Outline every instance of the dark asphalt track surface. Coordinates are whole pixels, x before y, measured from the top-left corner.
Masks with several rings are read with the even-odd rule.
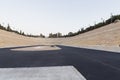
[[[75,67],[87,80],[120,80],[120,53],[110,52],[95,50],[86,49],[82,48],[69,47],[65,46],[58,46],[62,49],[61,50],[47,51],[11,51],[12,48],[1,48],[0,51],[0,68],[8,68],[25,67],[41,67],[48,66],[67,66],[71,65]]]

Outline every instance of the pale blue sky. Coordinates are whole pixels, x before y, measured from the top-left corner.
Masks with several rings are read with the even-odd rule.
[[[42,33],[46,35],[51,32],[55,33],[57,32],[61,32],[64,34],[65,34],[71,31],[73,32],[78,30],[82,27],[85,27],[89,25],[93,25],[96,22],[100,22],[102,17],[103,18],[105,19],[109,18],[111,13],[116,14],[120,14],[120,0],[0,0],[0,23],[5,25],[9,23],[13,29],[22,30],[26,32],[27,33],[37,34]]]

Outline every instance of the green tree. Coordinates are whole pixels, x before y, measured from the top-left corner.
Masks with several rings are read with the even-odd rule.
[[[46,37],[42,34],[40,34],[40,37],[44,38]]]
[[[12,30],[9,24],[8,23],[7,30],[8,31],[12,31]]]
[[[60,37],[62,37],[62,33],[58,32],[57,35],[58,39]]]

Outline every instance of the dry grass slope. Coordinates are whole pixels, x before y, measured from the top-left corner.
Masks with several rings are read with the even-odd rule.
[[[118,23],[113,23],[109,25],[96,29],[92,31],[87,32],[74,37],[69,38],[69,40],[65,42],[67,43],[65,44],[76,45],[95,45],[110,46],[119,46],[120,42],[120,22],[116,22]]]
[[[73,37],[67,38],[56,38],[52,39],[48,38],[32,38],[19,35],[14,33],[1,30],[0,31],[0,47],[18,46],[31,45],[41,45],[56,44],[72,45],[76,46],[85,45],[95,45],[110,46],[119,46],[120,42],[120,22],[116,22],[118,23],[113,23],[103,27],[87,32]]]

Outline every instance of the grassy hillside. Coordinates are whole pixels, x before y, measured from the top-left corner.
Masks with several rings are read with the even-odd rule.
[[[0,30],[0,47],[5,47],[14,46],[18,46],[29,45],[42,44],[43,44],[44,40],[45,39],[40,38],[42,39],[31,38],[33,37],[27,37],[17,34],[13,32],[9,32],[4,30]]]
[[[75,35],[71,37],[54,38],[44,38],[36,37],[38,38],[31,37],[20,35],[22,33],[18,34],[20,33],[16,31],[12,31],[12,30],[9,26],[6,28],[4,28],[4,27],[0,25],[1,26],[0,29],[0,47],[16,46],[31,45],[43,45],[54,44],[61,45],[59,44],[70,45],[80,46],[83,45],[94,45],[111,46],[119,46],[120,44],[120,21],[117,20],[120,18],[120,15],[116,15],[118,16],[113,16],[109,19],[102,23],[99,23],[94,26],[91,26],[87,28],[82,32],[77,33],[76,37]],[[95,27],[96,26],[98,27]]]
[[[65,41],[65,44],[70,45],[79,45],[77,46],[82,45],[95,45],[110,46],[119,46],[120,44],[120,22],[115,22],[117,23],[112,23],[103,27],[90,31],[76,36],[70,38]]]

